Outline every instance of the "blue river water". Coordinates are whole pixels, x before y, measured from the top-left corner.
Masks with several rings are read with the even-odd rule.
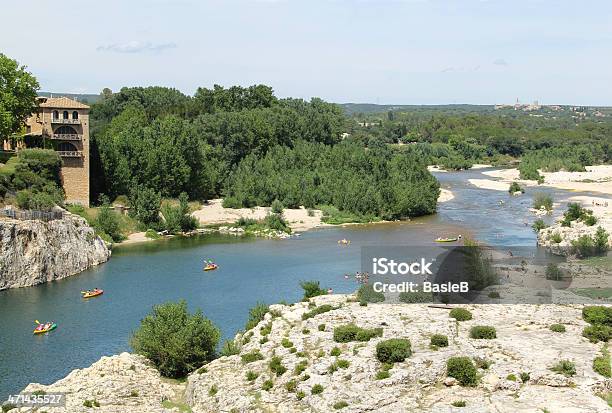
[[[302,293],[298,283],[302,280],[319,280],[322,286],[338,292],[352,292],[358,287],[353,279],[347,279],[342,275],[360,270],[360,247],[376,245],[432,245],[436,236],[462,233],[493,245],[535,245],[535,237],[529,225],[535,218],[527,210],[533,200],[531,191],[520,197],[511,197],[505,192],[479,189],[467,183],[467,178],[484,178],[480,171],[453,172],[436,174],[443,188],[450,188],[455,194],[454,200],[439,204],[438,214],[405,222],[328,228],[309,231],[287,240],[269,240],[217,235],[178,238],[116,248],[109,262],[66,279],[33,287],[0,291],[0,399],[19,391],[30,382],[50,383],[63,377],[73,369],[86,367],[103,356],[129,350],[129,336],[153,305],[185,298],[191,310],[198,308],[220,328],[225,339],[231,337],[244,326],[250,308],[258,301],[269,303],[299,301]],[[32,336],[35,319],[56,321],[58,328],[48,335]],[[80,291],[95,287],[105,289],[104,295],[90,300],[81,300]],[[219,271],[202,272],[202,259],[213,258],[220,266]],[[541,189],[552,193],[556,200],[566,196],[567,192]],[[339,247],[336,241],[343,238],[351,239],[350,247]],[[499,206],[500,198],[506,202]]]

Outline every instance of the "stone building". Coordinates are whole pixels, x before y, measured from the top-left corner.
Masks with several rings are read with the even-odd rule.
[[[52,98],[38,97],[39,110],[26,120],[26,136],[40,136],[44,140],[49,140],[62,159],[62,181],[66,196],[66,203],[77,203],[88,207],[90,194],[89,181],[90,158],[89,151],[89,106],[75,100],[64,97]],[[50,146],[47,141],[46,147]]]

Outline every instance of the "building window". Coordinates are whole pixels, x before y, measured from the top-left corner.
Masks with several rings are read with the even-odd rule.
[[[78,113],[77,111],[73,111],[72,115],[72,119],[78,119]]]
[[[60,126],[60,127],[56,129],[54,133],[57,134],[71,134],[76,135],[77,133],[75,129],[73,127],[69,126]]]
[[[53,119],[59,119],[59,112],[56,110],[54,110],[53,113]]]
[[[69,119],[69,116],[68,111],[64,111],[63,114],[63,119]]]
[[[77,151],[77,149],[72,143],[66,142],[61,142],[58,146],[58,151],[66,151],[70,152]]]

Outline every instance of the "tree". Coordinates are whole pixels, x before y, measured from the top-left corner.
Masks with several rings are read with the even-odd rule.
[[[27,72],[25,66],[20,66],[18,62],[0,53],[0,138],[4,138],[18,131],[23,125],[26,119],[37,109],[36,98],[39,85],[36,79],[31,73]]]
[[[198,310],[193,314],[188,313],[186,301],[182,300],[177,303],[171,302],[154,306],[153,311],[142,319],[139,327],[132,335],[130,343],[135,352],[144,356],[153,362],[163,376],[175,378],[183,377],[203,364],[215,358],[215,350],[220,338],[220,330]]]
[[[146,226],[155,226],[159,221],[159,214],[161,202],[161,195],[153,189],[142,185],[137,185],[130,191],[130,214]]]

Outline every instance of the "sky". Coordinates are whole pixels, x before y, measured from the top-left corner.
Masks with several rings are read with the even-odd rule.
[[[264,84],[272,86],[279,97],[309,98],[315,96],[337,103],[424,104],[472,103],[488,104],[538,101],[545,104],[612,105],[612,1],[606,0],[291,0],[65,0],[52,2],[47,0],[4,1],[0,18],[0,52],[18,61],[37,77],[43,91],[74,93],[99,93],[105,86],[115,91],[125,86],[169,86],[192,95],[198,87]]]

